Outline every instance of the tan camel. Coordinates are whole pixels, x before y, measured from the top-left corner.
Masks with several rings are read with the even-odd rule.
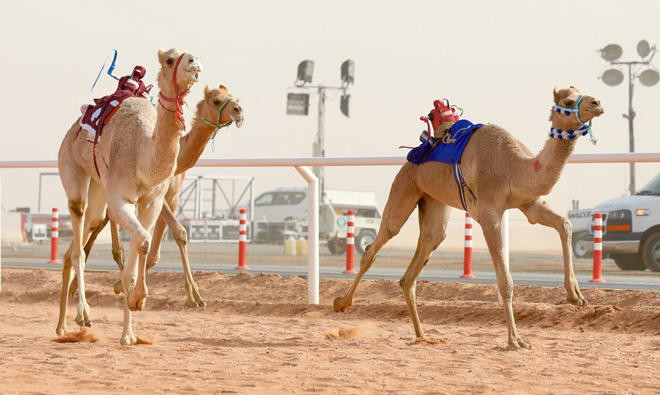
[[[96,145],[89,142],[87,134],[75,122],[66,135],[59,150],[58,161],[59,172],[67,196],[73,231],[73,240],[64,257],[62,290],[60,304],[60,315],[56,333],[60,335],[66,332],[66,315],[68,290],[73,266],[78,280],[78,307],[76,322],[80,325],[91,326],[89,307],[85,297],[84,274],[85,256],[82,248],[92,230],[102,223],[107,206],[108,215],[131,234],[127,263],[122,272],[122,283],[125,296],[124,324],[121,344],[135,344],[137,339],[132,330],[132,311],[141,310],[147,297],[146,274],[146,257],[151,241],[150,232],[160,212],[170,177],[174,174],[182,131],[181,110],[182,101],[202,69],[196,57],[176,49],[158,52],[161,69],[158,75],[161,103],[156,110],[150,102],[141,98],[126,99],[103,129],[103,136]],[[94,155],[98,162],[98,174],[94,164]]]
[[[177,167],[165,195],[165,203],[154,228],[151,247],[147,256],[147,270],[154,266],[158,261],[160,256],[160,248],[165,232],[165,226],[169,227],[180,251],[185,278],[185,288],[189,304],[194,307],[206,305],[200,294],[190,268],[187,247],[187,234],[185,229],[178,221],[173,213],[178,205],[179,192],[187,170],[193,167],[203,152],[210,139],[221,129],[235,123],[237,127],[241,127],[244,119],[243,110],[235,97],[229,93],[225,86],[221,85],[215,89],[205,88],[204,98],[197,106],[197,113],[190,132],[181,138],[179,154],[177,158]],[[113,258],[122,271],[123,265],[123,249],[116,224],[111,221]],[[96,237],[110,219],[106,216],[104,222],[94,229],[85,247],[86,255],[90,251]],[[69,294],[73,295],[76,289],[75,278],[69,289]],[[121,283],[116,283],[114,292],[121,293]]]
[[[509,271],[503,260],[503,249],[500,226],[504,209],[519,208],[532,224],[538,223],[557,229],[562,243],[567,298],[570,303],[581,305],[586,304],[575,277],[571,257],[571,224],[567,219],[551,210],[540,197],[549,193],[557,181],[577,139],[548,139],[540,153],[535,156],[523,144],[502,128],[488,123],[474,133],[462,156],[461,165],[464,177],[469,187],[476,194],[476,199],[467,194],[467,208],[470,215],[481,225],[495,269],[499,291],[503,299],[508,335],[508,343],[511,348],[529,347],[528,343],[519,336],[515,324],[512,305],[513,285]],[[416,305],[415,287],[417,277],[428,261],[430,255],[445,238],[450,207],[462,208],[459,193],[453,177],[452,166],[444,163],[430,161],[417,165],[407,162],[403,166],[393,182],[377,237],[361,258],[360,270],[346,295],[335,299],[333,307],[335,311],[344,311],[350,306],[360,280],[374,262],[377,253],[387,241],[396,235],[416,206],[419,210],[420,233],[416,250],[410,264],[400,281],[415,330],[417,341],[433,343],[438,341],[427,338],[421,327]],[[554,101],[556,105],[579,108],[576,113],[551,112],[550,119],[553,129],[578,130],[583,122],[587,122],[603,113],[600,102],[592,97],[583,95],[576,89],[572,87],[554,91]]]

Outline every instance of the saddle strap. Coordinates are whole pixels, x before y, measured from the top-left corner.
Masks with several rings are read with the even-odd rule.
[[[454,179],[456,183],[458,189],[459,195],[461,202],[461,204],[465,211],[467,211],[467,205],[465,195],[465,188],[470,193],[475,201],[477,201],[477,198],[473,191],[471,190],[464,179],[460,166],[459,162],[453,162],[453,170]]]

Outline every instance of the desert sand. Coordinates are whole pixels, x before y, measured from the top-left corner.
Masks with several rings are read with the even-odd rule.
[[[304,392],[345,393],[417,392],[432,393],[592,393],[660,393],[660,291],[609,291],[585,287],[583,292],[592,305],[580,308],[564,303],[564,289],[516,286],[514,307],[520,333],[533,344],[532,350],[508,351],[504,321],[494,285],[419,282],[417,289],[422,322],[429,336],[446,340],[446,344],[413,344],[414,334],[398,282],[387,280],[363,281],[352,308],[345,313],[332,313],[331,301],[349,286],[349,281],[321,279],[321,305],[306,305],[306,279],[255,274],[228,276],[218,273],[194,273],[208,306],[200,309],[186,308],[182,273],[168,272],[149,273],[148,283],[150,294],[144,311],[134,314],[135,334],[154,344],[120,347],[122,298],[111,291],[118,272],[90,272],[85,279],[94,327],[85,334],[90,342],[54,343],[60,283],[60,271],[4,269],[0,306],[0,393],[55,393],[75,391],[85,393],[125,392],[172,393],[299,393]],[[68,322],[70,332],[79,331],[73,321],[76,307],[70,303]]]

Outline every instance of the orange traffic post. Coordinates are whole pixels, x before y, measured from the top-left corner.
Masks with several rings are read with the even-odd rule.
[[[593,216],[593,233],[594,237],[593,242],[593,277],[589,282],[595,282],[602,283],[606,282],[602,277],[602,231],[603,227],[602,222],[602,213],[595,213]]]
[[[347,215],[347,223],[346,246],[346,269],[342,273],[349,274],[356,274],[354,267],[354,261],[355,249],[354,245],[355,235],[354,223],[355,219],[354,212],[353,210],[348,210]]]

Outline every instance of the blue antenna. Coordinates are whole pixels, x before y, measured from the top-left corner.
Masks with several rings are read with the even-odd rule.
[[[113,57],[110,66],[108,67],[107,74],[116,80],[120,79],[116,77],[112,74],[116,66],[116,62],[118,54],[118,51],[115,49],[112,50],[113,54],[112,53]],[[104,69],[110,56],[110,54],[109,54],[104,61],[98,73],[90,90],[90,92],[92,92],[100,77],[103,72]]]

